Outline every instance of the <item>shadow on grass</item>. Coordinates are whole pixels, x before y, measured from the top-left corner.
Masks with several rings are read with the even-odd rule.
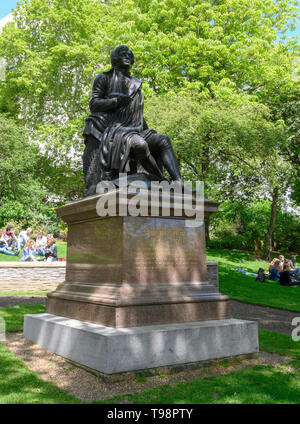
[[[6,331],[10,332],[11,331],[23,331],[24,314],[30,314],[45,313],[45,305],[17,305],[19,306],[5,307],[0,308],[0,317],[4,319],[6,327]]]
[[[230,373],[226,375],[197,379],[191,382],[185,383],[178,383],[148,390],[144,392],[111,398],[101,402],[95,403],[114,403],[119,400],[125,400],[129,403],[137,404],[141,403],[162,404],[201,404],[205,403],[216,404],[232,403],[233,404],[259,404],[290,403],[299,404],[300,389],[299,385],[300,369],[295,369],[291,372],[288,371],[288,367],[260,366],[256,366],[251,369],[247,369]]]
[[[50,382],[43,381],[39,375],[30,371],[27,366],[10,352],[0,343],[0,373],[1,377],[0,382],[0,404],[50,404],[73,403],[80,403],[77,399],[60,389]]]

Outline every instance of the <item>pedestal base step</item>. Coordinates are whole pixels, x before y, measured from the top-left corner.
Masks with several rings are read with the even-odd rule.
[[[258,352],[258,331],[257,322],[234,319],[229,319],[177,324],[172,324],[125,328],[118,329],[50,314],[24,315],[24,336],[31,341],[54,353],[77,363],[107,374],[112,374],[129,371],[133,371],[170,365],[181,364],[206,360],[222,358]]]

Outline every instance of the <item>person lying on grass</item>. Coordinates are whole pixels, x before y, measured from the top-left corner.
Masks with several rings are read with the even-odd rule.
[[[0,253],[11,256],[18,256],[20,252],[20,250],[16,251],[18,252],[13,252],[8,250],[8,245],[4,242],[6,241],[0,240]]]

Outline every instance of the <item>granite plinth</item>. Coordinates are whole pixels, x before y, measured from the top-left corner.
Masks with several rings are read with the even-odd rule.
[[[258,352],[257,322],[232,319],[206,321],[182,324],[175,324],[135,327],[118,329],[49,314],[24,315],[24,334],[26,338],[52,352],[77,363],[107,374],[112,374],[171,365],[188,363],[254,353]]]
[[[105,195],[98,195],[69,204],[57,210],[59,216],[68,223],[68,242],[66,276],[66,281],[58,286],[54,292],[48,294],[46,309],[48,313],[119,328],[132,326],[187,322],[230,318],[229,298],[219,292],[217,284],[208,281],[206,255],[204,221],[197,227],[186,227],[186,216],[176,217],[174,204],[182,202],[182,196],[174,199],[169,216],[114,216],[100,217],[97,213],[97,202]],[[206,200],[204,212],[209,214],[217,210],[217,204]],[[115,207],[120,208],[119,199]],[[161,206],[158,201],[158,211]]]
[[[151,325],[180,322],[184,323],[205,320],[223,319],[230,316],[228,297],[219,295],[207,297],[202,296],[198,301],[185,302],[183,298],[176,302],[172,299],[160,300],[161,304],[155,303],[137,305],[135,304],[119,306],[112,306],[86,302],[55,298],[51,298],[47,300],[47,312],[68,317],[85,320],[95,323],[100,323],[104,325],[117,328],[128,327],[134,327],[140,325]]]

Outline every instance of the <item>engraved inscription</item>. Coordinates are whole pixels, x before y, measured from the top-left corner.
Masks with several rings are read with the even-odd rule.
[[[199,254],[198,249],[191,247],[185,247],[188,235],[186,230],[180,230],[172,228],[170,229],[144,229],[144,233],[151,244],[150,247],[143,246],[141,247],[137,247],[135,261],[137,269],[147,269],[168,268],[171,266],[176,266],[176,268],[182,268],[187,269],[192,265],[197,265],[199,262]],[[163,246],[162,240],[168,240],[168,246]]]

